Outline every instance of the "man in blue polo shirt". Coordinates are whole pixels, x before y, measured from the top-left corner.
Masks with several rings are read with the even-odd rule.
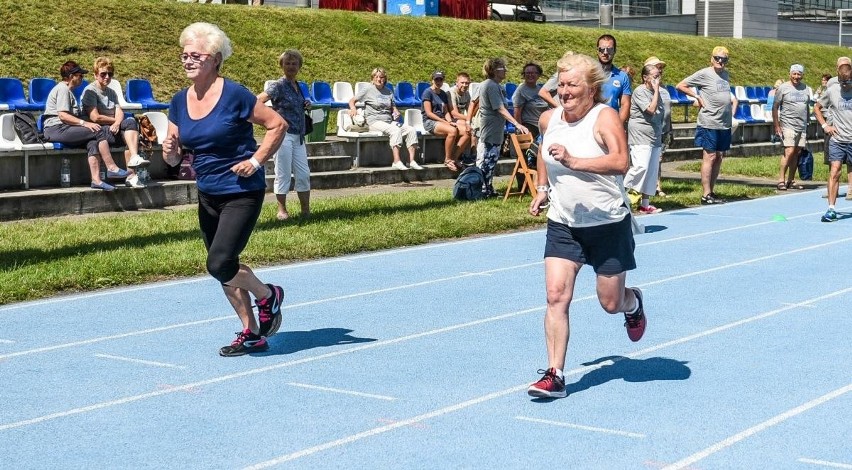
[[[629,76],[612,63],[616,52],[616,40],[611,34],[604,34],[598,38],[596,51],[599,62],[608,78],[602,88],[602,94],[606,99],[609,106],[616,110],[625,127],[629,118],[631,99],[631,82]],[[552,107],[557,107],[558,103],[554,100],[558,79],[558,73],[555,73],[539,91],[539,95]]]

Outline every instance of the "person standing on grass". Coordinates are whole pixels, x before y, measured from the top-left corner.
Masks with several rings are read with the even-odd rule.
[[[848,186],[845,198],[847,200],[852,200],[852,176],[852,161],[846,164]],[[830,166],[829,151],[830,151],[829,146],[831,136],[824,132],[824,163]],[[839,72],[840,67],[845,64],[848,65],[852,65],[852,59],[845,56],[840,56],[836,62],[836,70]],[[824,95],[828,88],[838,85],[838,78],[836,77],[830,77],[826,82],[825,88],[822,94],[820,94],[820,98]],[[831,109],[824,108],[822,111],[827,123],[831,124],[832,120],[831,115]],[[824,198],[828,197],[828,190],[821,196]]]
[[[852,161],[852,67],[848,64],[843,64],[838,69],[838,85],[829,86],[827,90],[816,104],[814,109],[816,119],[821,126],[826,135],[830,136],[829,147],[829,158],[830,172],[828,182],[828,210],[821,218],[821,222],[832,222],[837,220],[835,205],[838,191],[841,166],[844,162],[849,165]],[[823,110],[829,109],[831,113],[831,123],[827,122]]]
[[[659,88],[660,99],[663,110],[663,118],[661,144],[660,159],[660,167],[657,174],[657,181],[655,191],[656,196],[666,198],[667,196],[661,187],[661,168],[662,160],[667,148],[672,140],[672,132],[671,97],[664,85]],[[660,83],[663,83],[663,76],[666,63],[655,56],[651,56],[644,61],[643,66],[652,65],[656,67],[660,73]]]
[[[628,129],[628,143],[630,147],[630,157],[631,165],[624,179],[624,187],[642,195],[638,210],[640,214],[651,214],[663,211],[650,204],[649,198],[656,191],[662,148],[662,132],[664,113],[662,98],[660,93],[661,85],[661,73],[655,65],[644,65],[641,74],[642,83],[633,91]]]
[[[591,57],[577,54],[563,57],[557,63],[559,78],[557,94],[561,106],[543,113],[539,122],[543,140],[538,158],[537,194],[529,206],[530,215],[539,216],[549,199],[547,230],[544,257],[547,305],[544,321],[548,366],[541,379],[529,386],[528,395],[540,398],[561,398],[567,395],[563,372],[570,330],[569,310],[578,273],[584,265],[591,265],[596,275],[596,288],[600,305],[610,314],[624,312],[626,330],[630,341],[639,341],[644,334],[646,323],[641,290],[635,287],[626,288],[626,271],[636,268],[630,208],[624,204],[621,177],[628,170],[629,162],[626,138],[620,117],[607,103],[601,92],[607,76],[600,65]]]
[[[730,78],[726,67],[729,61],[729,52],[724,46],[716,46],[712,52],[709,67],[701,69],[677,84],[676,88],[686,95],[696,99],[696,105],[700,107],[695,134],[695,145],[704,149],[700,173],[703,193],[699,203],[706,205],[722,203],[726,202],[713,191],[719,174],[724,154],[730,149],[732,134],[732,111],[738,104],[730,89]]]
[[[286,50],[279,58],[279,64],[285,74],[257,97],[263,103],[270,99],[272,103],[272,108],[282,116],[288,124],[286,136],[275,157],[275,169],[274,190],[278,206],[277,219],[283,221],[288,220],[290,216],[286,206],[286,197],[290,190],[291,178],[295,179],[295,189],[300,204],[301,216],[305,218],[310,216],[310,171],[305,140],[306,129],[305,124],[305,111],[311,108],[311,102],[304,96],[297,80],[297,76],[303,64],[303,58],[299,50]]]
[[[281,326],[281,307],[284,293],[281,287],[261,282],[247,265],[240,263],[240,254],[247,245],[262,208],[266,186],[264,166],[281,144],[288,125],[280,115],[267,106],[245,87],[222,77],[219,72],[223,63],[232,53],[231,42],[224,32],[213,24],[198,22],[187,26],[180,35],[182,68],[192,84],[175,95],[170,102],[168,131],[163,144],[164,159],[172,167],[181,161],[181,147],[193,151],[198,195],[198,216],[203,241],[207,250],[206,266],[209,273],[220,282],[227,298],[241,321],[242,328],[233,342],[219,350],[221,356],[235,356],[268,350],[267,338],[275,334]],[[259,147],[256,142],[253,127],[256,123],[267,130]],[[257,322],[252,309],[252,295],[259,311]]]
[[[801,149],[805,147],[807,142],[807,127],[809,116],[809,102],[810,98],[806,85],[802,82],[804,67],[799,64],[793,64],[790,69],[790,80],[781,84],[777,89],[772,109],[774,132],[781,140],[784,148],[784,153],[781,159],[779,181],[777,185],[777,190],[804,189],[800,184],[795,183],[795,176],[798,166],[798,159]]]
[[[486,79],[480,86],[479,102],[480,124],[479,148],[477,150],[477,165],[483,172],[485,176],[485,183],[483,187],[484,198],[497,196],[493,186],[494,171],[500,154],[500,150],[504,139],[506,121],[511,122],[520,133],[526,134],[530,131],[509,113],[504,104],[504,91],[500,84],[505,79],[507,70],[505,60],[500,58],[487,59],[483,66],[483,73]]]
[[[522,71],[523,81],[516,89],[512,97],[514,119],[521,122],[528,128],[534,139],[540,135],[538,127],[538,121],[541,114],[549,108],[548,103],[538,95],[541,85],[537,83],[543,71],[542,67],[538,63],[532,62],[525,64]]]

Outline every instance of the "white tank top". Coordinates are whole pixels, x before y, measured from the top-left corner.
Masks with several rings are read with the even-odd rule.
[[[578,158],[594,158],[604,155],[608,152],[598,144],[594,135],[594,126],[601,111],[606,105],[598,103],[579,121],[572,123],[565,122],[562,118],[563,114],[558,107],[552,114],[541,144],[543,160],[546,165],[550,190],[549,196],[550,204],[547,215],[550,220],[573,227],[586,227],[618,222],[630,213],[624,202],[622,176],[597,174],[572,170],[554,160],[547,150],[551,144],[558,143],[566,147],[572,155]]]

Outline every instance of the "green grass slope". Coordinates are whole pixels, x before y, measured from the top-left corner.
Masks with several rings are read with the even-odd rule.
[[[373,66],[386,67],[391,82],[427,80],[432,69],[441,69],[451,76],[464,69],[479,81],[483,59],[494,56],[507,57],[510,69],[508,80],[520,82],[520,68],[526,61],[538,61],[549,75],[554,70],[555,62],[567,49],[592,54],[596,39],[604,30],[543,24],[461,20],[435,17],[415,18],[327,10],[182,3],[171,0],[0,0],[0,9],[6,18],[0,43],[0,76],[12,76],[25,80],[41,76],[58,78],[58,67],[71,58],[89,68],[96,57],[106,55],[114,60],[119,81],[141,76],[152,81],[157,99],[164,101],[187,84],[178,60],[178,37],[183,27],[197,20],[216,23],[230,36],[236,53],[224,64],[222,73],[258,92],[264,81],[279,76],[277,58],[284,49],[298,48],[305,57],[301,80],[366,81]],[[750,39],[712,38],[643,32],[615,31],[619,46],[615,64],[639,66],[649,55],[657,55],[668,63],[664,81],[672,84],[707,64],[714,45],[725,45],[731,52],[730,70],[733,84],[771,84],[778,78],[787,78],[790,63],[800,62],[806,66],[805,82],[816,88],[821,73],[833,73],[835,58],[849,53],[847,49],[822,45]]]

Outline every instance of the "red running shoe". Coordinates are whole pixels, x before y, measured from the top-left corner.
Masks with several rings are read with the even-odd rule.
[[[563,398],[567,396],[564,380],[556,375],[554,367],[546,370],[540,370],[537,372],[545,374],[540,380],[532,384],[528,389],[528,395],[539,398]]]
[[[638,303],[638,309],[636,313],[630,314],[625,312],[625,321],[624,326],[626,327],[628,336],[631,341],[636,342],[642,338],[646,327],[646,319],[643,306],[642,293],[640,289],[635,287],[632,288]]]

